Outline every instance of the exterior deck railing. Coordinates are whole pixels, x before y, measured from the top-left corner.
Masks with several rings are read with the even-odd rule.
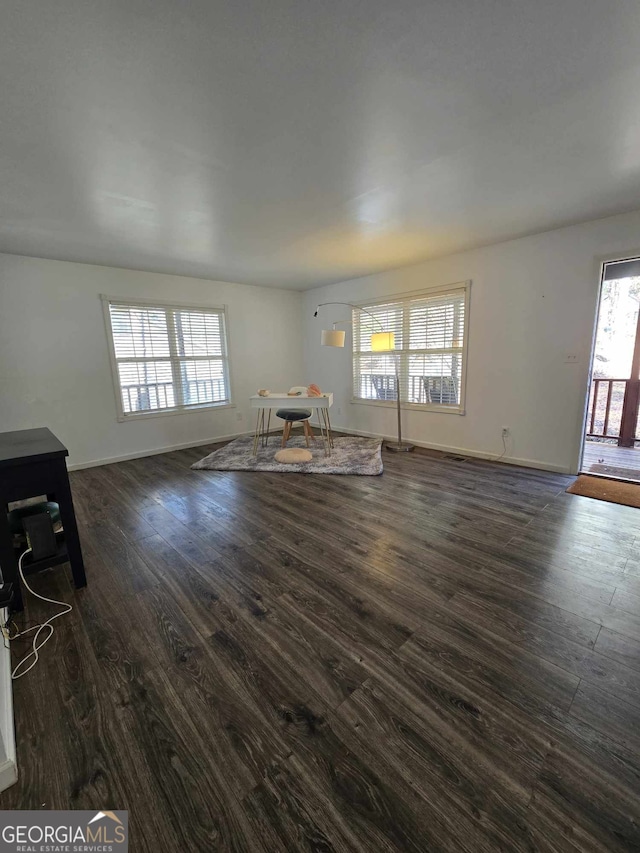
[[[156,411],[176,406],[173,382],[165,382],[122,386],[123,406],[125,413],[143,411]],[[213,402],[224,399],[224,378],[207,378],[203,379],[188,380],[184,385],[184,405],[191,405],[202,403]]]
[[[446,405],[457,405],[459,400],[459,382],[457,377],[428,376],[415,374],[408,377],[408,400],[413,404],[440,403]],[[391,374],[361,373],[360,378],[360,399],[396,401],[396,382],[395,375]],[[430,389],[428,394],[427,387]]]
[[[360,394],[362,398],[369,399],[396,400],[395,376],[384,374],[369,374],[361,373],[360,378]],[[426,393],[422,376],[409,376],[409,399],[416,403],[427,403]]]
[[[593,378],[591,386],[587,422],[587,438],[614,439],[622,446],[632,446],[636,440],[640,440],[638,433],[637,402],[638,380],[607,378]]]

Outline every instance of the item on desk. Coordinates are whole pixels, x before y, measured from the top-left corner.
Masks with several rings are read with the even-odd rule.
[[[267,397],[271,394],[270,390],[264,389],[259,389],[258,392],[257,392],[259,396],[263,397]]]
[[[310,397],[322,397],[322,392],[318,385],[314,384],[310,384],[307,388],[307,395]]]

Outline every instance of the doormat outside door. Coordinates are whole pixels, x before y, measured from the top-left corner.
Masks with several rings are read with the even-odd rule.
[[[593,498],[599,500],[640,508],[640,484],[609,479],[602,477],[597,477],[585,475],[579,475],[572,485],[567,488],[567,493]]]

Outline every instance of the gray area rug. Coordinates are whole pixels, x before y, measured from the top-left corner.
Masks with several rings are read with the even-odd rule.
[[[227,471],[255,471],[359,475],[380,475],[383,470],[380,440],[357,437],[335,437],[331,456],[325,456],[322,441],[311,442],[310,450],[313,457],[310,462],[293,464],[281,464],[274,460],[275,453],[281,448],[281,437],[276,435],[270,437],[267,447],[259,447],[258,457],[252,457],[253,437],[238,438],[192,465],[192,469]],[[304,437],[296,437],[288,440],[287,447],[306,447]]]

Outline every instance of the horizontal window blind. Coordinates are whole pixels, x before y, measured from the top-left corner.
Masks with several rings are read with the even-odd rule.
[[[141,304],[107,300],[117,389],[121,403],[121,413],[124,417],[147,413],[182,410],[200,406],[230,403],[230,390],[225,315],[224,309],[197,308]]]
[[[459,412],[463,411],[463,380],[466,354],[465,321],[468,308],[468,284],[452,287],[445,292],[414,294],[394,300],[383,301],[362,306],[362,310],[353,308],[353,395],[356,400],[395,401],[399,392],[401,402],[427,408],[435,408]],[[371,351],[371,335],[384,330],[394,334],[395,349],[388,353]]]

